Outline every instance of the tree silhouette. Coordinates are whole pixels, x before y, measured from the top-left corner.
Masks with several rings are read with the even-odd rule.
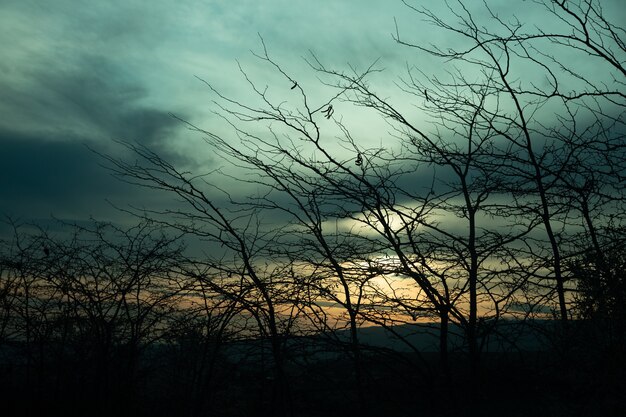
[[[25,385],[43,396],[54,378],[58,396],[73,389],[99,404],[115,398],[117,405],[101,412],[208,414],[310,415],[327,400],[335,414],[403,414],[419,405],[428,413],[499,415],[499,399],[529,395],[542,399],[519,406],[525,415],[557,401],[609,415],[615,409],[607,398],[622,387],[624,336],[624,181],[626,177],[624,30],[605,15],[599,1],[536,1],[528,4],[559,22],[546,30],[517,19],[488,2],[479,6],[458,0],[446,4],[446,13],[405,3],[446,44],[411,39],[400,24],[392,35],[400,49],[439,61],[436,74],[409,65],[392,96],[375,82],[382,70],[377,62],[364,68],[337,69],[313,53],[306,60],[320,84],[313,88],[272,57],[263,40],[256,58],[278,76],[276,84],[265,85],[239,66],[252,95],[232,98],[204,79],[223,124],[207,128],[179,119],[184,126],[199,135],[222,167],[206,173],[189,172],[142,145],[118,141],[129,158],[101,154],[103,163],[118,179],[171,196],[166,208],[124,209],[141,221],[129,229],[101,223],[72,227],[64,239],[40,229],[28,234],[14,224],[14,236],[3,243],[0,264],[0,347],[16,348]],[[362,117],[386,121],[388,129],[378,146],[358,126]],[[581,382],[616,369],[593,395],[605,402],[585,403]],[[581,360],[592,345],[580,339],[591,334],[605,346],[597,358]],[[367,342],[372,328],[403,349]],[[394,389],[412,397],[402,404],[393,403]],[[580,55],[593,62],[592,69],[574,65]],[[194,255],[184,252],[183,238],[194,240]],[[140,398],[151,398],[153,408],[140,410]],[[422,341],[435,345],[436,360]],[[162,392],[172,392],[171,407]]]

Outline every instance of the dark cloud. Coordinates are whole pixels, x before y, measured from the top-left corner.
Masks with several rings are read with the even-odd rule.
[[[138,143],[149,147],[171,163],[184,166],[190,163],[189,155],[178,152],[170,145],[182,125],[165,111],[144,105],[141,101],[148,97],[148,91],[135,76],[102,56],[83,54],[68,61],[32,68],[24,74],[27,81],[6,83],[5,93],[0,101],[6,109],[4,123],[0,123],[0,163],[2,198],[0,202],[0,213],[27,218],[45,217],[52,215],[74,217],[78,219],[102,213],[105,199],[120,200],[126,196],[136,196],[139,192],[113,178],[99,164],[99,158],[87,148],[86,144],[104,153],[120,153],[120,147],[114,147],[113,139]]]
[[[173,136],[175,129],[181,125],[164,110],[151,108],[140,103],[149,93],[140,80],[101,56],[85,55],[74,59],[71,65],[33,69],[28,75],[28,85],[12,86],[3,100],[9,101],[10,110],[18,121],[31,121],[25,126],[14,126],[23,131],[51,131],[55,133],[70,132],[84,141],[92,141],[112,138],[133,141],[159,148]]]
[[[0,156],[0,188],[4,197],[0,201],[0,212],[7,215],[30,218],[57,215],[75,215],[79,218],[85,218],[100,211],[101,206],[105,203],[105,199],[129,193],[129,188],[111,177],[99,164],[98,157],[83,144],[77,141],[53,141],[8,131],[0,131],[0,142],[2,149]]]
[[[0,188],[2,195],[0,202],[0,215],[41,223],[52,216],[68,219],[73,222],[87,219],[92,216],[102,220],[122,221],[128,215],[115,208],[127,208],[131,206],[141,208],[158,209],[166,206],[173,207],[179,205],[171,194],[165,194],[123,182],[116,178],[104,167],[108,165],[101,156],[96,153],[78,138],[49,136],[44,138],[39,136],[0,130]],[[131,161],[135,156],[127,154],[118,157]],[[104,151],[110,155],[114,153]]]

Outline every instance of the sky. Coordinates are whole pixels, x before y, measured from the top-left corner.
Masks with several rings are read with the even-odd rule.
[[[296,69],[304,67],[303,56],[311,50],[332,61],[359,63],[390,55],[392,43],[390,34],[394,13],[382,2],[360,2],[357,10],[354,2],[310,1],[158,1],[1,0],[0,6],[0,77],[0,167],[0,213],[25,219],[44,220],[52,215],[66,219],[84,219],[90,216],[116,217],[104,200],[121,203],[137,195],[138,191],[112,179],[86,145],[103,152],[114,152],[113,139],[133,141],[150,146],[171,162],[211,164],[209,153],[201,160],[202,143],[179,122],[170,117],[170,113],[205,126],[210,123],[210,92],[195,76],[210,81],[228,94],[247,93],[237,66],[237,59],[253,73],[257,64],[250,52],[260,48],[259,34],[280,61],[295,62]]]
[[[28,221],[45,221],[51,217],[82,221],[92,216],[102,220],[119,220],[123,215],[107,202],[121,206],[138,201],[149,206],[162,198],[115,180],[99,164],[103,161],[89,149],[116,155],[121,152],[114,139],[144,144],[175,164],[207,171],[219,165],[199,136],[169,114],[208,128],[215,122],[209,90],[198,78],[206,80],[229,96],[244,98],[250,93],[236,62],[258,80],[274,80],[249,51],[260,51],[260,34],[274,59],[298,79],[301,85],[312,88],[320,82],[302,59],[312,51],[326,63],[345,68],[350,64],[362,69],[377,59],[385,72],[377,80],[377,87],[391,94],[408,61],[426,72],[437,72],[436,62],[398,45],[392,39],[396,21],[405,34],[444,42],[399,1],[275,0],[183,0],[175,2],[162,0],[119,0],[101,1],[77,0],[0,0],[0,197],[0,214]],[[386,134],[385,127],[354,112],[352,126],[376,143]],[[534,24],[548,23],[543,16],[521,6],[516,13]],[[497,0],[495,6],[506,9],[512,2]],[[619,0],[607,1],[607,5],[619,4]],[[623,14],[619,6],[613,9]]]

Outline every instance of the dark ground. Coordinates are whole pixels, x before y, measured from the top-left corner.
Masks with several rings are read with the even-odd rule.
[[[116,361],[115,354],[106,366],[94,363],[92,358],[75,352],[71,355],[31,355],[29,362],[19,355],[19,345],[11,355],[5,347],[0,373],[0,395],[2,402],[2,416],[132,416],[136,417],[187,416],[244,417],[291,415],[295,417],[370,416],[477,416],[485,417],[546,416],[616,417],[626,415],[626,376],[623,350],[598,347],[592,340],[573,339],[553,350],[485,353],[481,356],[476,381],[471,381],[467,355],[451,352],[449,376],[441,371],[437,353],[414,354],[393,352],[382,349],[365,349],[363,362],[362,395],[358,392],[353,363],[347,354],[336,352],[314,357],[294,350],[287,359],[285,390],[281,391],[267,353],[254,352],[256,342],[249,342],[251,355],[241,355],[242,347],[224,346],[221,353],[200,364],[197,348],[169,346],[145,352],[140,368],[130,378],[123,361]],[[238,349],[237,360],[225,353],[230,349]],[[10,361],[10,356],[22,359]]]

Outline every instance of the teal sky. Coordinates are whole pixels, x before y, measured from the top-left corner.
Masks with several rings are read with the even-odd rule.
[[[237,60],[257,80],[279,90],[285,87],[272,85],[276,78],[249,53],[260,48],[258,33],[264,38],[272,56],[316,98],[319,82],[302,58],[312,51],[329,65],[345,69],[349,63],[361,69],[378,59],[385,72],[376,77],[376,88],[406,108],[411,106],[393,84],[402,75],[407,62],[430,74],[440,70],[436,61],[393,43],[394,17],[404,35],[417,41],[454,42],[432,30],[399,1],[277,0],[183,0],[175,2],[160,0],[123,0],[99,1],[77,0],[0,0],[0,187],[0,213],[29,220],[45,219],[52,215],[65,219],[113,218],[118,214],[104,202],[107,198],[121,205],[139,196],[148,205],[153,197],[117,182],[98,166],[98,159],[83,145],[87,144],[104,152],[114,152],[112,138],[144,143],[174,163],[207,169],[217,164],[196,135],[169,116],[170,112],[208,129],[214,122],[210,92],[195,76],[207,80],[229,96],[245,99],[250,92],[237,68]],[[498,0],[493,7],[537,26],[552,24],[528,2]],[[347,109],[345,117],[357,133],[366,133],[374,144],[386,135],[385,125]],[[605,2],[616,22],[626,20],[620,0]],[[441,2],[419,1],[411,3],[441,7]],[[581,56],[580,66],[590,65]]]

